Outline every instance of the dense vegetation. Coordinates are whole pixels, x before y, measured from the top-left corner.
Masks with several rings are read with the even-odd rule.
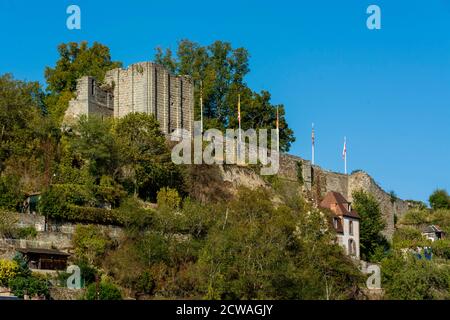
[[[12,211],[22,211],[26,193],[42,192],[38,211],[48,218],[78,223],[73,239],[74,251],[73,262],[81,267],[86,299],[119,299],[125,296],[142,298],[273,299],[350,299],[363,297],[364,277],[353,262],[335,242],[335,235],[328,216],[306,201],[302,193],[302,166],[297,164],[299,182],[285,181],[277,176],[267,178],[267,188],[252,190],[243,188],[234,190],[223,182],[217,166],[175,166],[170,159],[169,147],[153,115],[130,114],[120,119],[81,118],[70,130],[61,130],[61,121],[69,100],[74,96],[76,79],[84,75],[93,75],[101,82],[107,71],[122,64],[112,60],[108,48],[98,43],[93,45],[70,43],[59,46],[60,57],[54,67],[46,69],[47,88],[45,92],[38,83],[19,81],[8,75],[0,76],[0,236],[4,238],[34,238],[37,232],[32,228],[17,228]],[[441,240],[431,244],[421,236],[420,227],[433,222],[450,232],[449,196],[444,190],[438,190],[429,198],[433,209],[413,210],[400,220],[391,246],[381,235],[384,224],[378,203],[372,196],[362,191],[354,192],[354,207],[361,216],[361,254],[364,259],[381,264],[387,297],[394,299],[418,299],[447,298],[450,281],[447,262],[450,257],[448,240]],[[241,93],[243,128],[274,128],[276,111],[279,106],[282,150],[288,150],[294,139],[285,119],[283,106],[271,105],[269,92],[254,93],[245,83],[244,78],[249,71],[247,51],[243,48],[233,49],[229,43],[217,42],[205,47],[186,40],[180,43],[175,57],[168,51],[158,51],[155,59],[176,73],[192,75],[195,83],[195,94],[198,99],[201,79],[205,107],[206,127],[236,127],[236,96]],[[50,282],[31,274],[21,256],[11,262],[0,260],[0,285],[7,285],[20,297],[25,293],[48,296]],[[430,244],[437,259],[430,261],[418,260],[411,254],[402,250]],[[119,237],[113,237],[101,225],[118,225],[124,233]],[[60,274],[61,281],[68,274]]]
[[[394,236],[391,250],[381,260],[383,285],[386,291],[386,298],[395,299],[450,299],[450,240],[444,238],[433,242],[425,238],[422,234],[426,226],[436,225],[448,235],[450,231],[450,210],[445,205],[450,199],[445,190],[437,190],[430,197],[431,210],[422,206],[412,209],[401,218]],[[425,248],[431,248],[432,260],[425,259],[424,252]]]
[[[345,299],[358,297],[362,277],[354,264],[333,241],[335,236],[323,214],[304,203],[299,197],[295,206],[281,205],[276,207],[271,200],[273,194],[265,190],[240,189],[237,197],[227,203],[221,202],[204,206],[189,198],[182,200],[174,189],[162,189],[158,195],[158,209],[147,209],[148,223],[140,223],[126,228],[124,239],[117,243],[101,230],[92,226],[79,227],[75,235],[76,259],[86,261],[100,273],[113,279],[130,295],[137,297],[235,299]]]
[[[171,50],[158,48],[155,61],[163,65],[173,72],[178,74],[189,75],[193,78],[195,86],[195,104],[196,118],[199,119],[200,105],[200,94],[203,93],[205,128],[216,128],[221,129],[238,127],[237,103],[239,94],[241,98],[241,124],[243,130],[251,129],[274,129],[276,125],[276,109],[279,108],[280,147],[281,151],[288,151],[295,140],[292,129],[288,126],[285,116],[285,110],[283,105],[271,105],[271,94],[267,91],[255,92],[249,88],[245,81],[245,76],[250,72],[249,63],[249,52],[244,48],[233,48],[229,42],[216,41],[208,46],[202,46],[197,43],[187,40],[183,40],[179,42],[175,56]]]

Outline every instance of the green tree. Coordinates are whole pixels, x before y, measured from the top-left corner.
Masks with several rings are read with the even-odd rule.
[[[357,190],[352,193],[353,201],[353,207],[359,214],[361,219],[360,222],[360,246],[362,259],[370,259],[371,255],[374,254],[378,247],[387,245],[386,241],[380,232],[384,229],[385,225],[379,205],[376,199],[372,195],[361,190]]]
[[[439,299],[450,299],[449,289],[450,281],[450,270],[447,265],[439,266],[432,261],[420,260],[411,255],[405,255],[399,252],[394,252],[389,256],[382,260],[381,266],[383,286],[385,290],[385,298],[397,300],[416,300]]]
[[[217,217],[218,223],[209,232],[205,245],[200,254],[199,262],[200,274],[204,277],[202,281],[203,289],[207,298],[214,299],[337,299],[349,298],[361,279],[354,265],[345,257],[341,248],[331,243],[335,236],[329,231],[327,219],[321,212],[315,211],[299,213],[284,206],[274,207],[267,192],[262,190],[254,191],[240,189],[237,198],[228,203],[228,208]]]
[[[105,256],[106,250],[112,246],[112,242],[110,238],[97,226],[91,225],[77,225],[74,236],[72,240],[75,250],[75,254],[76,258],[82,261],[87,261],[91,265],[100,265],[101,259]]]
[[[4,171],[8,159],[14,157],[14,161],[22,157],[32,157],[38,145],[35,136],[36,128],[42,119],[43,108],[42,103],[42,91],[40,85],[36,82],[26,82],[13,79],[12,75],[7,74],[0,77],[0,172]]]
[[[76,89],[77,80],[83,76],[93,76],[97,81],[102,82],[107,71],[122,66],[121,62],[112,61],[109,48],[95,41],[90,47],[87,42],[78,43],[72,42],[65,44],[60,44],[58,47],[59,58],[54,68],[47,67],[45,71],[45,76],[47,83],[47,90],[49,94],[46,98],[46,103],[48,107],[48,111],[55,120],[61,121],[70,101],[74,96]]]
[[[442,189],[437,189],[431,194],[429,198],[429,202],[433,210],[444,209],[450,209],[450,197],[446,190]]]
[[[196,119],[199,119],[200,109],[199,102],[200,92],[202,92],[205,129],[212,128],[224,129],[229,128],[238,128],[237,110],[238,96],[241,95],[241,121],[242,129],[270,129],[276,127],[276,110],[279,109],[280,145],[281,150],[288,151],[291,145],[295,140],[293,133],[286,122],[284,105],[271,105],[271,96],[269,92],[265,91],[258,93],[252,91],[245,82],[245,77],[249,72],[249,52],[244,48],[233,48],[229,42],[216,41],[209,46],[202,46],[197,43],[187,40],[179,41],[176,57],[169,49],[164,53],[162,49],[158,48],[155,57],[156,62],[165,66],[177,74],[189,75],[193,78],[195,86],[195,111]]]
[[[81,116],[69,141],[72,149],[75,154],[79,154],[81,158],[86,162],[90,170],[91,175],[98,181],[104,175],[114,175],[118,167],[119,156],[118,152],[118,148],[112,132],[112,127],[113,123],[111,119],[102,119],[96,116]]]
[[[122,295],[118,287],[112,283],[103,281],[98,284],[94,283],[90,284],[87,289],[85,296],[85,300],[122,300]]]
[[[159,190],[166,186],[173,187],[179,189],[183,187],[182,178],[180,171],[171,161],[170,152],[166,144],[165,137],[160,131],[158,123],[152,115],[141,113],[131,113],[118,120],[114,128],[114,133],[118,146],[120,161],[121,175],[119,179],[128,190],[144,199],[156,199],[156,195]]]

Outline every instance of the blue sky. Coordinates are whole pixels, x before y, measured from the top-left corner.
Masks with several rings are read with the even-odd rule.
[[[235,47],[242,46],[251,51],[250,72],[246,82],[255,90],[268,89],[272,94],[273,102],[286,104],[288,123],[294,129],[297,140],[290,153],[310,159],[311,122],[316,124],[316,162],[323,167],[335,171],[343,171],[342,151],[343,137],[348,136],[348,170],[362,169],[368,172],[387,190],[394,190],[400,197],[425,200],[436,187],[450,189],[450,0],[411,1],[359,0],[333,1],[256,1],[132,1],[28,1],[0,0],[0,33],[2,44],[0,52],[0,74],[10,72],[20,79],[43,81],[44,66],[55,64],[57,57],[56,46],[63,42],[87,40],[102,42],[111,48],[113,59],[129,64],[152,59],[157,46],[176,48],[177,41],[186,38],[206,45],[216,40],[230,41]],[[72,32],[66,28],[66,7],[71,4],[80,5],[82,12],[82,30]],[[366,8],[371,4],[378,4],[382,13],[382,30],[371,31],[366,28]]]

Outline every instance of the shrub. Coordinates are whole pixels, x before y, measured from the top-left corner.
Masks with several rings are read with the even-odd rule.
[[[4,208],[10,210],[15,210],[19,208],[23,199],[23,195],[20,189],[20,178],[16,176],[4,176],[0,178],[0,208]]]
[[[21,276],[14,278],[9,281],[9,286],[12,292],[19,298],[23,298],[25,294],[29,295],[30,297],[37,296],[42,296],[49,297],[49,290],[50,284],[48,280],[42,277],[35,276],[31,276],[27,277]]]
[[[399,253],[393,253],[390,257],[383,260],[381,266],[383,287],[385,288],[387,299],[402,300],[449,299],[450,297],[448,289],[450,284],[450,274],[448,268],[441,268],[431,261],[419,260],[412,256],[404,256]]]
[[[43,193],[39,202],[39,212],[41,212],[49,217],[56,218],[65,218],[65,215],[69,214],[69,205],[83,206],[87,204],[94,205],[95,203],[95,199],[90,189],[84,185],[68,184],[61,184],[59,185],[52,185],[48,190]]]
[[[428,244],[428,241],[424,238],[419,230],[413,227],[403,227],[396,230],[393,237],[393,243],[396,248],[415,248],[418,246],[424,246]]]
[[[432,195],[430,195],[429,200],[431,206],[433,210],[444,209],[450,209],[450,197],[446,190],[440,189],[438,189],[434,191]]]
[[[433,242],[432,245],[431,244],[433,254],[441,258],[446,259],[450,259],[450,240],[444,239],[446,240],[438,240]]]
[[[105,232],[98,227],[91,225],[77,225],[75,231],[72,241],[75,249],[75,256],[80,260],[87,261],[90,265],[94,265],[98,264],[108,248],[112,243],[109,237],[105,233]]]
[[[158,207],[163,208],[165,208],[175,210],[179,209],[181,201],[181,198],[177,190],[169,188],[161,188],[157,195],[157,199]]]
[[[85,300],[122,300],[122,295],[118,287],[112,283],[108,282],[100,282],[98,286],[98,296],[97,293],[97,284],[93,283],[88,286],[85,296]]]
[[[407,212],[404,215],[401,220],[401,224],[410,225],[420,225],[428,223],[428,217],[429,213],[427,211],[419,210],[411,210]]]
[[[27,227],[19,228],[17,231],[17,237],[20,239],[32,239],[36,238],[37,234],[35,227],[31,226]]]
[[[59,217],[73,222],[88,223],[100,224],[104,224],[121,225],[121,220],[117,219],[115,211],[99,208],[89,207],[85,207],[73,205],[68,205],[64,214]]]
[[[19,268],[18,264],[14,261],[7,260],[1,259],[0,262],[0,285],[2,286],[6,286],[9,282],[12,279],[17,276],[18,272],[19,272]]]
[[[7,238],[14,238],[14,237],[16,233],[16,226],[17,219],[14,214],[4,211],[0,210],[0,237]]]

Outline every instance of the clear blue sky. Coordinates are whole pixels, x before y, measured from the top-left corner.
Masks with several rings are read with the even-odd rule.
[[[323,167],[335,171],[343,171],[341,154],[344,134],[348,137],[348,170],[363,169],[368,172],[387,190],[394,190],[400,197],[425,200],[436,187],[450,189],[450,0],[408,1],[403,0],[289,1],[177,1],[78,1],[28,1],[0,0],[0,73],[10,72],[20,79],[43,81],[43,71],[45,66],[54,64],[57,58],[56,48],[59,43],[84,40],[102,42],[110,47],[114,59],[128,64],[153,59],[155,46],[176,48],[177,40],[187,38],[205,45],[217,40],[231,41],[233,45],[246,47],[251,53],[251,72],[246,81],[255,90],[268,89],[272,94],[273,102],[286,104],[288,122],[294,130],[297,140],[290,152],[309,159],[311,122],[316,125],[316,162]],[[66,27],[66,7],[71,4],[80,5],[82,12],[82,31],[69,31]],[[382,30],[372,32],[366,28],[366,8],[371,4],[380,5],[382,12]]]

